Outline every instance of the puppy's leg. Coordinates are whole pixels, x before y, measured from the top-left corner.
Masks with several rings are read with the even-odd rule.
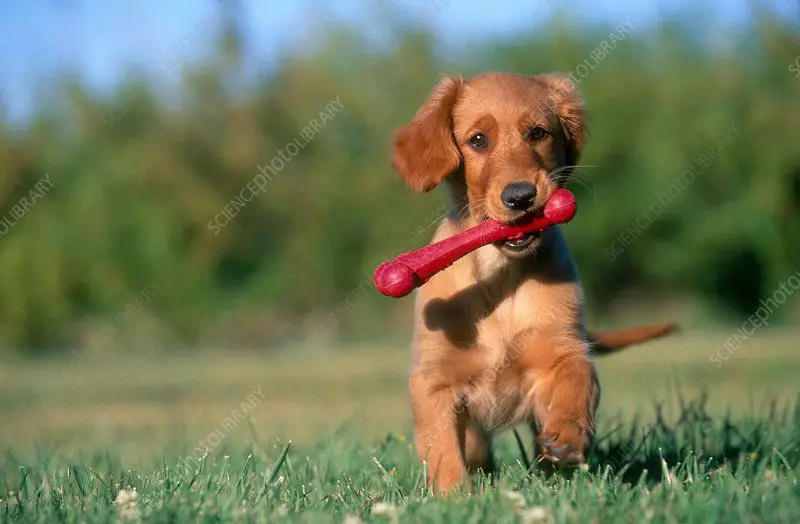
[[[599,402],[599,387],[594,366],[588,355],[588,343],[578,340],[567,341],[554,339],[553,343],[560,345],[553,348],[554,359],[552,367],[539,376],[534,396],[534,413],[539,433],[536,438],[537,449],[545,458],[559,466],[568,466],[584,462],[595,435],[595,412]]]
[[[462,455],[462,448],[466,419],[466,415],[449,388],[434,389],[422,374],[413,372],[410,379],[410,388],[415,429],[415,444],[419,458],[427,463],[428,481],[431,488],[446,492],[460,484],[466,477],[467,471]]]
[[[469,472],[475,472],[480,469],[487,475],[495,473],[495,467],[490,436],[478,422],[471,419],[466,422],[464,434],[464,459]]]

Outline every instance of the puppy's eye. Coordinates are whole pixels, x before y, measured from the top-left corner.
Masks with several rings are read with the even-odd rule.
[[[543,139],[548,134],[547,130],[539,126],[531,128],[528,133],[528,137],[530,140],[537,141]]]
[[[481,151],[485,150],[488,146],[488,140],[486,136],[482,133],[477,133],[472,136],[469,140],[470,145],[477,151]]]

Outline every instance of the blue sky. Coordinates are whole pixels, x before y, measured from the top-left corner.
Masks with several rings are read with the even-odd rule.
[[[143,67],[168,83],[177,77],[179,67],[164,63],[169,55],[174,63],[195,60],[208,50],[213,36],[197,29],[197,24],[207,16],[218,11],[218,0],[5,0],[0,10],[0,100],[14,118],[29,112],[36,87],[46,86],[48,77],[67,67],[79,70],[88,83],[99,88],[112,87],[131,63]],[[749,18],[751,0],[707,0],[701,3],[685,0],[489,0],[241,0],[249,55],[254,62],[270,64],[282,53],[314,40],[316,29],[333,21],[344,21],[362,28],[379,42],[387,29],[383,21],[389,5],[395,15],[432,27],[444,50],[458,48],[467,36],[472,41],[527,31],[544,23],[557,4],[584,23],[607,22],[614,24],[630,19],[635,30],[642,31],[662,17],[682,11],[685,6],[702,5],[715,21],[714,31],[745,23]],[[784,16],[800,19],[800,0],[761,0],[777,9]],[[191,44],[181,49],[181,39],[191,37]]]

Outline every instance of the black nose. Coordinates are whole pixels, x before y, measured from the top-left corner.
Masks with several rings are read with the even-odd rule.
[[[501,192],[501,200],[506,207],[516,210],[522,210],[530,208],[533,204],[536,198],[537,192],[536,188],[533,184],[526,182],[515,182],[507,185]]]

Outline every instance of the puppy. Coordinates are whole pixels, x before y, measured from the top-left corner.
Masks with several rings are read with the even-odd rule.
[[[584,327],[583,296],[576,266],[558,226],[513,240],[479,248],[435,276],[417,292],[410,382],[416,446],[420,459],[426,462],[430,486],[445,492],[465,481],[469,472],[482,468],[488,474],[494,470],[490,437],[492,432],[526,421],[534,431],[537,454],[561,467],[584,462],[595,433],[595,412],[601,395],[591,355],[608,353],[625,346],[662,336],[675,328],[668,324],[598,335],[589,334]],[[566,183],[577,164],[587,138],[584,104],[575,88],[564,75],[548,74],[531,77],[489,72],[466,81],[448,76],[436,85],[411,122],[395,131],[393,142],[393,166],[400,176],[415,191],[426,192],[446,181],[452,200],[452,209],[435,233],[434,242],[450,237],[489,218],[507,223],[544,206],[553,191]]]

